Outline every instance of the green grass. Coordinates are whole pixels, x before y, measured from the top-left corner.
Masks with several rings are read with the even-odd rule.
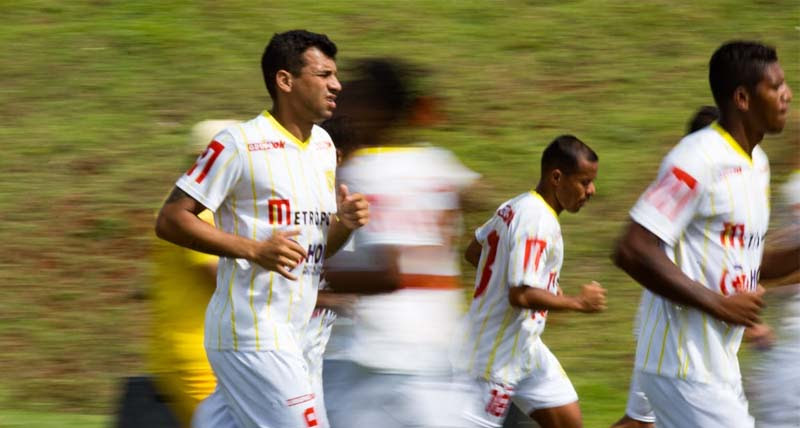
[[[711,100],[706,81],[708,56],[722,41],[735,38],[759,38],[777,46],[789,83],[797,86],[800,64],[799,3],[789,0],[687,2],[661,1],[497,1],[321,2],[305,0],[259,4],[239,0],[166,2],[95,0],[77,2],[0,0],[5,22],[0,31],[0,111],[3,154],[0,158],[0,282],[0,390],[0,409],[1,426],[93,426],[106,418],[66,415],[112,413],[122,377],[142,372],[148,327],[148,252],[154,210],[185,167],[185,140],[191,124],[205,118],[249,118],[270,105],[258,69],[260,53],[272,33],[299,27],[327,33],[340,47],[341,79],[348,80],[347,67],[357,58],[373,55],[397,55],[432,71],[424,84],[446,100],[447,123],[415,135],[453,150],[495,189],[487,198],[485,210],[467,215],[468,230],[480,223],[497,203],[535,185],[541,149],[558,133],[573,132],[594,147],[601,157],[597,198],[578,216],[563,215],[566,255],[562,284],[569,293],[585,280],[597,279],[609,289],[610,309],[599,316],[554,315],[543,338],[560,358],[580,394],[587,427],[605,427],[622,414],[633,352],[631,324],[640,288],[609,264],[608,253],[629,208],[650,179],[661,157],[679,138],[692,111]],[[796,111],[782,136],[768,138],[763,147],[772,158],[774,183],[780,182],[798,158],[798,115]]]

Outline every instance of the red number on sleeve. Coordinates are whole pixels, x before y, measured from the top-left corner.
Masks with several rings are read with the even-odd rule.
[[[205,178],[219,155],[225,148],[222,144],[215,140],[213,140],[194,164],[187,172],[186,175],[191,175],[200,163],[206,163],[195,181],[200,184]]]
[[[494,230],[487,236],[487,242],[489,245],[489,251],[481,275],[479,284],[476,289],[473,297],[476,298],[480,296],[485,292],[492,274],[492,270],[491,268],[495,260],[498,246],[499,238],[498,232]]]

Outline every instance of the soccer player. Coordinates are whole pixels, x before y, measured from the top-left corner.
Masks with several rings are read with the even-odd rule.
[[[360,64],[357,72],[361,78],[345,87],[348,92],[341,100],[341,109],[351,116],[359,149],[346,156],[337,176],[350,188],[364,193],[370,201],[370,223],[352,234],[352,253],[342,251],[330,260],[326,275],[333,290],[363,293],[353,307],[350,346],[341,354],[333,377],[325,373],[326,391],[346,385],[328,404],[331,427],[459,427],[449,350],[463,295],[459,282],[458,253],[455,248],[460,217],[458,193],[478,176],[460,164],[450,152],[436,147],[406,144],[398,146],[399,134],[419,111],[418,96],[413,91],[410,72],[404,64],[392,59],[368,59]]]
[[[634,370],[632,375],[625,415],[610,428],[652,428],[654,425],[655,417],[649,402],[646,396],[640,387],[636,370]],[[687,135],[709,126],[712,123],[719,118],[719,109],[715,106],[703,106],[693,115],[688,124]],[[634,336],[638,338],[641,320],[641,312],[637,311],[636,318],[634,322]]]
[[[475,236],[466,251],[465,258],[478,269],[475,284],[474,297],[467,316],[468,330],[466,349],[463,353],[465,369],[475,391],[464,412],[466,426],[501,427],[512,397],[517,405],[545,428],[583,426],[576,392],[557,360],[540,338],[549,310],[570,310],[590,313],[605,310],[605,289],[595,282],[583,286],[580,294],[572,296],[561,294],[559,278],[563,260],[563,243],[558,216],[563,211],[577,213],[596,191],[594,182],[598,168],[598,158],[595,152],[573,135],[562,135],[553,140],[544,151],[541,161],[541,177],[536,189],[522,194],[502,204],[493,216],[475,232]]]
[[[314,124],[332,116],[341,86],[337,78],[336,45],[325,36],[300,29],[274,35],[265,49],[260,66],[274,106],[253,119],[220,132],[193,166],[178,180],[172,194],[163,205],[155,227],[158,236],[173,243],[220,256],[216,289],[207,308],[205,320],[205,348],[218,382],[215,392],[200,404],[193,419],[196,427],[304,427],[318,425],[313,392],[301,347],[302,334],[314,307],[323,259],[341,246],[352,230],[368,222],[368,204],[361,194],[349,194],[344,186],[335,191],[336,151],[326,132]],[[204,208],[214,212],[216,229],[196,217]]]
[[[737,353],[744,328],[758,323],[762,300],[757,290],[764,240],[769,220],[769,165],[765,154],[758,144],[766,133],[779,133],[784,126],[791,95],[774,49],[758,43],[737,41],[724,44],[711,55],[709,77],[712,94],[720,112],[719,122],[685,137],[663,160],[656,179],[640,198],[630,213],[632,221],[622,235],[615,252],[615,263],[646,288],[640,306],[642,316],[635,366],[641,387],[651,404],[660,427],[753,427],[742,390]]]

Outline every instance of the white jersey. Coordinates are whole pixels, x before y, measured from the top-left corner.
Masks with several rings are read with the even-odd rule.
[[[376,147],[357,151],[339,169],[339,178],[351,191],[363,193],[370,202],[370,222],[352,234],[354,252],[330,269],[357,271],[380,270],[387,266],[379,255],[382,247],[390,247],[396,250],[401,289],[393,292],[360,297],[354,307],[350,357],[361,365],[386,372],[400,373],[437,371],[450,368],[448,350],[458,318],[460,304],[463,294],[459,289],[460,270],[456,248],[460,220],[458,192],[478,176],[467,169],[447,150],[429,147],[408,147],[398,148]]]
[[[657,177],[630,211],[631,218],[660,238],[666,255],[690,278],[717,293],[727,295],[756,290],[764,240],[769,221],[769,168],[767,156],[759,146],[754,147],[751,159],[728,133],[715,123],[684,138],[663,160]],[[737,355],[744,327],[730,325],[694,308],[684,307],[645,289],[641,303],[642,318],[635,363],[638,370],[663,376],[702,382],[722,382],[736,385],[741,381]]]
[[[299,340],[314,308],[329,225],[336,212],[334,187],[336,160],[335,149],[328,134],[321,128],[314,126],[309,140],[301,142],[279,124],[267,111],[253,120],[227,128],[216,136],[191,169],[175,185],[215,213],[216,226],[227,233],[261,241],[268,239],[275,231],[299,230],[300,234],[293,238],[308,251],[308,257],[291,272],[299,277],[297,281],[288,280],[281,275],[243,259],[220,258],[217,277],[217,287],[207,308],[205,320],[205,347],[215,350],[288,350],[300,352]]]
[[[563,260],[563,242],[557,214],[537,192],[531,191],[522,194],[502,204],[493,217],[476,231],[475,238],[482,246],[475,284],[474,298],[467,315],[468,335],[464,356],[467,372],[472,376],[494,382],[512,385],[530,374],[536,367],[537,358],[535,345],[544,329],[548,311],[524,309],[512,306],[507,299],[512,287],[527,286],[540,288],[556,294]]]

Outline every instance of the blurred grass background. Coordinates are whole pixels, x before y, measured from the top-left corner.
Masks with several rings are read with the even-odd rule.
[[[396,56],[431,70],[424,87],[445,99],[446,123],[414,136],[451,149],[469,166],[482,174],[493,191],[486,195],[488,209],[467,216],[467,232],[482,222],[498,203],[535,185],[541,151],[556,134],[574,133],[597,150],[601,158],[597,196],[578,216],[562,215],[566,249],[562,286],[571,293],[582,283],[595,278],[609,289],[609,311],[599,316],[553,315],[544,338],[561,361],[579,392],[587,427],[604,427],[623,414],[634,349],[631,325],[641,288],[612,266],[607,256],[632,204],[653,176],[661,158],[683,133],[688,118],[700,105],[713,103],[707,84],[707,61],[714,49],[727,39],[755,38],[776,46],[789,83],[800,92],[800,4],[795,0],[721,1],[476,1],[331,1],[255,2],[236,0],[202,1],[0,1],[4,24],[0,29],[0,136],[4,147],[0,162],[0,385],[0,427],[106,427],[116,406],[122,377],[143,372],[143,352],[148,329],[148,252],[154,214],[176,178],[189,166],[184,147],[191,124],[207,118],[251,118],[270,105],[259,70],[260,53],[273,33],[300,27],[328,34],[339,46],[340,79],[347,81],[347,66],[359,57]],[[772,159],[774,188],[798,162],[800,116],[795,108],[783,135],[766,138],[763,146]],[[465,270],[465,284],[471,287],[473,271]]]

